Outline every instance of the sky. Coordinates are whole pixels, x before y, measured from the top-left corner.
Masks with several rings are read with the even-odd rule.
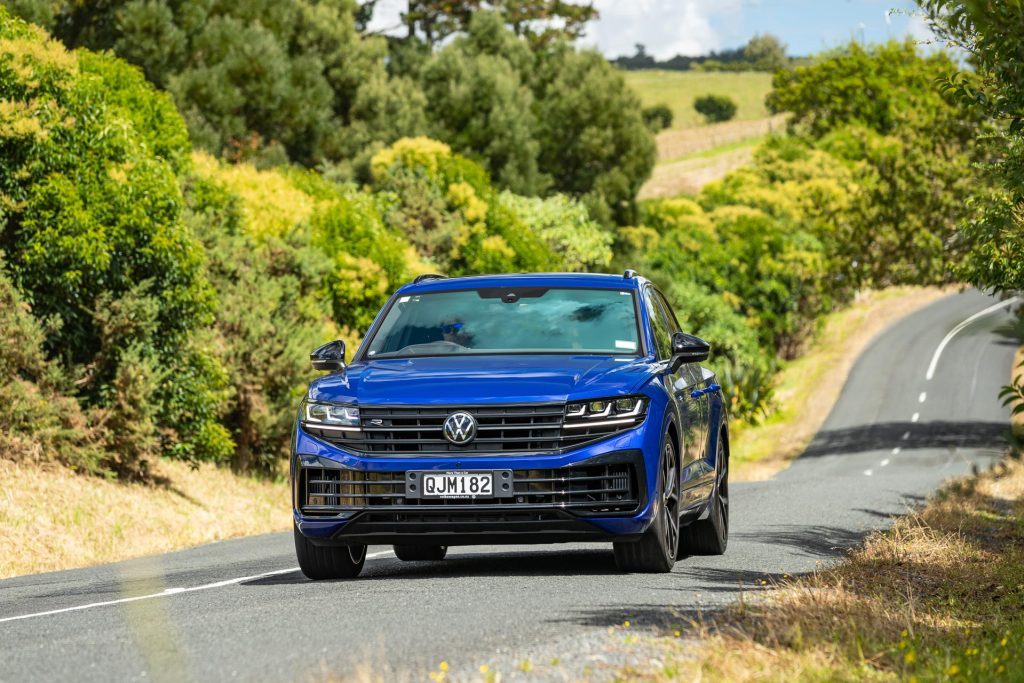
[[[667,59],[677,54],[694,55],[741,46],[757,33],[772,33],[785,42],[791,55],[806,55],[837,46],[854,39],[870,43],[910,35],[919,40],[928,40],[930,35],[912,0],[594,0],[601,17],[590,26],[582,44],[596,48],[609,57],[634,54],[637,42],[644,44],[648,53],[660,59]],[[406,0],[378,0],[371,29],[380,30],[399,25],[399,15],[406,5]]]

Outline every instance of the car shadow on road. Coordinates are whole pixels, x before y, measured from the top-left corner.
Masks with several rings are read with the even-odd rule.
[[[622,575],[617,569],[610,546],[605,549],[571,549],[469,553],[451,555],[441,562],[401,562],[392,557],[388,562],[369,562],[358,580],[387,578],[420,579],[492,577],[560,576],[585,576]],[[243,581],[241,586],[267,586],[305,583],[309,581],[300,571]]]
[[[759,529],[755,532],[732,532],[731,540],[735,541],[752,542],[772,546],[784,545],[824,559],[844,556],[852,548],[859,545],[867,532],[840,527],[817,525],[796,526],[792,525],[780,525],[780,526]]]
[[[916,449],[988,448],[1001,450],[1007,445],[1009,432],[1007,422],[970,422],[933,421],[924,423],[900,422],[886,422],[841,429],[825,430],[818,433],[801,457],[813,457],[888,449],[898,446],[904,451]]]

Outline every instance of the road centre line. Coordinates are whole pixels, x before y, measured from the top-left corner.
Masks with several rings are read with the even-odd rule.
[[[920,413],[916,412],[912,415],[911,420],[911,422],[914,423],[918,422],[920,415]]]
[[[892,455],[897,455],[901,452],[901,448],[900,447],[896,447],[892,449]]]
[[[921,392],[919,396],[919,403],[924,403],[926,399],[926,392]]]
[[[880,462],[880,466],[884,467],[888,465],[891,461],[887,458],[885,459],[884,459]]]
[[[169,588],[157,593],[86,604],[65,608],[4,618],[0,618],[0,623],[58,614],[157,598],[235,585],[247,581],[299,571],[299,566],[285,569],[277,570],[190,587],[179,587]],[[366,559],[372,559],[392,554],[390,550],[367,554]]]
[[[904,440],[908,440],[911,434],[911,432],[910,431],[906,431],[902,436],[901,439]]]
[[[932,380],[942,353],[950,341],[961,331],[974,321],[984,316],[1003,308],[1009,307],[1018,301],[1020,297],[1015,296],[991,306],[970,316],[952,329],[941,341],[934,353],[926,373],[926,381]]]

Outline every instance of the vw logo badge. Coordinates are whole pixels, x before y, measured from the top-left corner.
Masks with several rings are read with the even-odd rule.
[[[443,427],[443,433],[447,440],[456,445],[465,445],[472,441],[476,434],[477,426],[475,418],[467,412],[461,411],[449,415],[444,422]]]

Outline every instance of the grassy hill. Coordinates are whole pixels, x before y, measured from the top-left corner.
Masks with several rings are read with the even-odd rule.
[[[628,85],[639,95],[644,106],[666,104],[673,110],[673,126],[657,136],[658,160],[651,177],[640,190],[640,199],[696,194],[707,183],[720,178],[730,171],[750,162],[753,151],[766,135],[783,127],[783,116],[771,116],[764,104],[765,98],[771,90],[772,75],[764,72],[687,72],[663,70],[624,71]],[[707,94],[727,95],[738,104],[736,118],[726,123],[708,124],[693,108],[694,99]]]
[[[736,120],[756,120],[768,117],[769,113],[764,104],[765,96],[770,92],[772,75],[765,72],[707,72],[655,70],[625,71],[626,83],[639,95],[644,106],[666,104],[673,110],[674,118],[673,129],[685,129],[703,125],[703,118],[692,108],[695,97],[710,94],[730,96],[738,105]]]

